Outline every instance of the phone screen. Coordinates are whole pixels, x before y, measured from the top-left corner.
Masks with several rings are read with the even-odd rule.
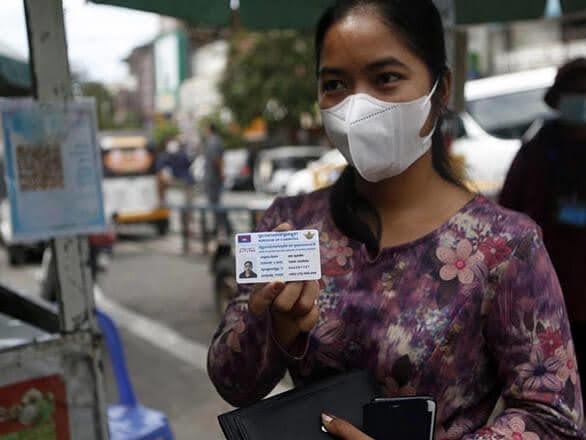
[[[425,397],[405,397],[407,398],[384,399],[376,399],[372,402],[364,406],[363,412],[365,432],[376,440],[432,440],[435,427],[435,414],[436,406],[433,399]]]

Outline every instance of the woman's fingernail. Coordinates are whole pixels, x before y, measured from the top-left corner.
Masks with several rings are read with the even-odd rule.
[[[322,413],[322,421],[326,424],[328,424],[332,422],[333,421],[333,417],[329,416],[328,414]]]

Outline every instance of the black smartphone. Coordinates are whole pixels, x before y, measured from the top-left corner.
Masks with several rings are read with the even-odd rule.
[[[363,406],[363,417],[364,431],[370,436],[376,440],[433,440],[435,426],[436,404],[433,398],[425,396],[416,397],[378,398]]]

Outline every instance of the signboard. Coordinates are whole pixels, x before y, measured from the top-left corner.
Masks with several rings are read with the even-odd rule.
[[[87,333],[54,336],[50,335],[41,337],[27,344],[0,348],[0,436],[0,440],[102,440],[107,438],[103,427],[99,423],[106,410],[103,399],[100,367],[101,357],[101,345],[96,337]]]
[[[13,241],[22,241],[100,232],[106,230],[106,221],[103,207],[101,158],[96,139],[96,127],[95,108],[93,100],[84,100],[79,102],[42,104],[31,100],[0,100],[0,117],[2,141],[4,145],[6,183],[9,202]]]
[[[30,380],[7,386],[0,387],[0,440],[70,440],[69,421],[65,382],[61,376],[54,375],[46,377]]]
[[[182,31],[177,31],[161,35],[154,44],[155,64],[155,75],[156,91],[155,108],[158,113],[170,113],[174,112],[178,105],[179,91],[181,84],[186,78],[186,37]]]

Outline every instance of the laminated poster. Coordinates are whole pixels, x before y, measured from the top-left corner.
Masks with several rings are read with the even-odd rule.
[[[6,187],[10,204],[10,213],[13,241],[24,241],[45,239],[57,236],[97,233],[106,230],[106,224],[103,204],[101,155],[98,147],[94,101],[89,99],[65,103],[41,103],[28,99],[0,99],[0,154],[4,149]]]

